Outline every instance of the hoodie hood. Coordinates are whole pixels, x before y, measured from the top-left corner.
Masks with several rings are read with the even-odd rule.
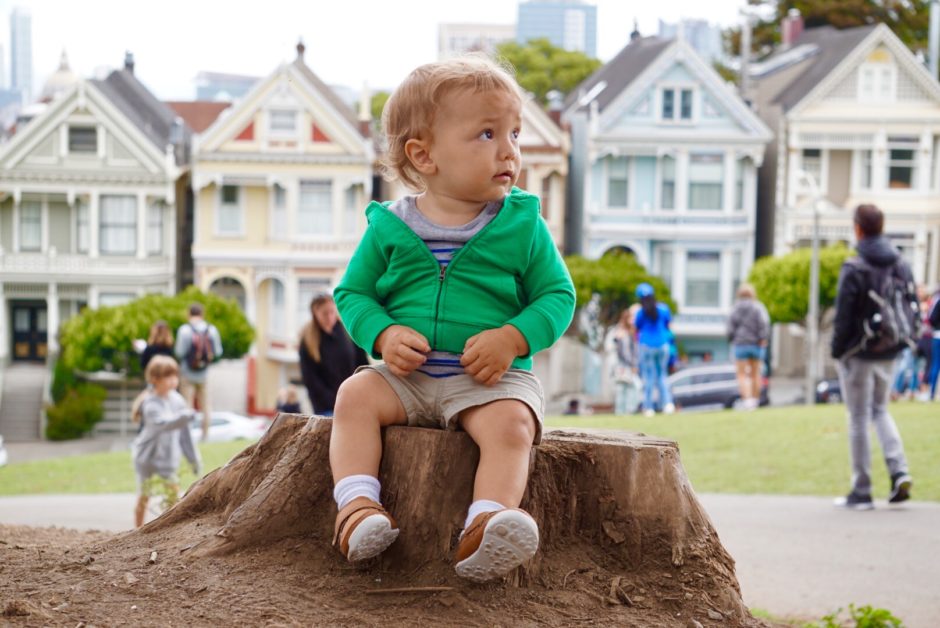
[[[900,256],[896,248],[892,245],[888,239],[883,236],[876,236],[862,239],[857,246],[857,250],[860,256],[873,266],[884,267],[890,266],[896,262]]]

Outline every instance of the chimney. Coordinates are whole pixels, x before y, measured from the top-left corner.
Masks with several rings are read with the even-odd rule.
[[[305,46],[302,40],[303,39],[299,39],[296,46],[297,56],[297,61],[303,62],[304,58]]]
[[[134,74],[135,63],[133,53],[129,50],[125,52],[124,63],[124,69],[128,71],[130,74]]]
[[[784,19],[782,25],[782,43],[785,48],[789,47],[799,38],[803,31],[804,27],[804,22],[799,9],[791,8]]]

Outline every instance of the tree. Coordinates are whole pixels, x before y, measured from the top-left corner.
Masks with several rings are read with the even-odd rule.
[[[123,370],[132,375],[139,373],[139,362],[131,357],[134,353],[132,343],[134,339],[147,338],[150,327],[157,319],[167,320],[171,329],[176,329],[188,319],[188,306],[195,301],[204,304],[206,319],[218,328],[222,340],[225,358],[236,358],[246,354],[254,337],[254,331],[236,302],[190,287],[175,296],[147,295],[121,306],[86,309],[63,324],[60,334],[62,352],[60,359],[67,369],[89,372],[104,370]]]
[[[516,79],[522,88],[532,93],[543,106],[547,104],[547,94],[555,89],[565,96],[601,66],[601,62],[580,52],[570,51],[552,45],[547,38],[532,39],[524,45],[512,41],[497,46],[497,54],[514,67],[516,74]]]
[[[808,314],[811,249],[799,249],[784,256],[760,258],[753,266],[748,280],[755,288],[759,300],[764,303],[773,322],[804,324]],[[855,252],[841,244],[820,249],[819,284],[820,324],[826,310],[835,304],[839,274],[843,262]]]
[[[372,119],[377,128],[381,128],[381,119],[384,108],[390,96],[390,92],[380,91],[372,95],[370,103],[370,110]]]
[[[657,276],[650,275],[632,254],[620,251],[613,251],[596,260],[590,260],[578,255],[567,256],[565,260],[575,286],[577,303],[579,308],[588,304],[595,295],[599,296],[598,304],[597,323],[600,327],[599,336],[601,340],[605,337],[607,328],[616,323],[622,311],[637,302],[634,292],[638,284],[645,282],[652,285],[659,301],[667,303],[674,313],[676,308],[665,282]]]
[[[828,25],[841,29],[884,22],[913,52],[926,49],[929,27],[929,0],[748,0],[749,5],[763,8],[771,17],[759,21],[754,25],[752,35],[752,51],[760,57],[770,53],[781,41],[781,25],[789,10],[794,8],[800,10],[806,28]],[[725,47],[732,56],[740,56],[740,27],[736,27],[725,32]]]

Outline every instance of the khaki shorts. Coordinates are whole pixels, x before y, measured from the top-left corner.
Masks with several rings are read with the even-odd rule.
[[[454,430],[458,428],[458,417],[463,410],[503,399],[516,399],[527,405],[536,421],[536,432],[533,444],[540,444],[544,414],[544,395],[540,381],[529,370],[511,369],[505,373],[498,383],[493,386],[485,386],[477,382],[469,374],[461,374],[448,377],[435,378],[416,371],[404,378],[393,375],[385,364],[359,366],[356,372],[371,369],[384,377],[400,400],[405,410],[409,426],[426,427]]]

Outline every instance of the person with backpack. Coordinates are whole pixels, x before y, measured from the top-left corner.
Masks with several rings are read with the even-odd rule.
[[[175,348],[175,354],[180,363],[180,391],[190,406],[202,412],[202,432],[201,439],[204,443],[208,437],[211,413],[211,404],[207,383],[209,366],[223,355],[223,349],[219,332],[215,326],[205,321],[203,304],[193,303],[189,308],[189,321],[178,328]]]
[[[896,356],[914,343],[919,333],[920,311],[911,270],[898,252],[883,235],[884,215],[875,205],[863,204],[855,209],[854,222],[858,256],[847,260],[842,267],[837,288],[835,321],[831,352],[836,361],[842,391],[849,415],[849,439],[852,474],[851,491],[845,496],[835,500],[835,506],[856,510],[873,510],[871,478],[871,455],[869,439],[869,423],[874,424],[890,477],[889,504],[909,500],[912,483],[900,433],[887,408],[893,381],[893,366]]]
[[[926,375],[929,388],[929,400],[936,400],[936,394],[937,384],[940,377],[940,288],[938,288],[930,298],[928,302],[927,311],[927,321],[931,330],[932,339],[929,352],[929,370]]]

